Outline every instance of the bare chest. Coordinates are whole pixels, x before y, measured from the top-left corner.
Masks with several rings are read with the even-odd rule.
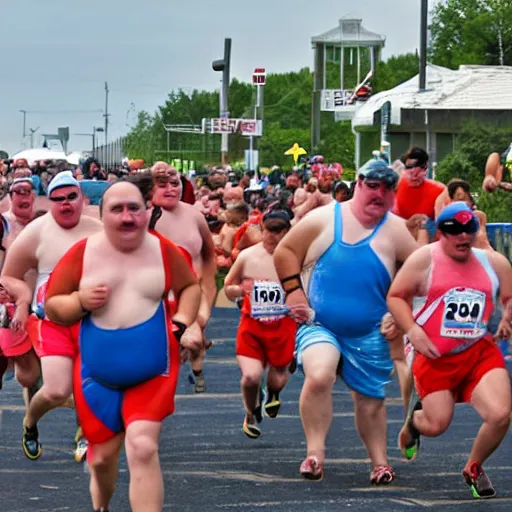
[[[279,279],[274,265],[273,258],[267,251],[262,250],[254,253],[246,262],[244,266],[244,277],[249,279],[279,282]]]
[[[203,242],[198,226],[194,219],[189,216],[171,213],[163,211],[163,215],[156,225],[157,231],[165,237],[181,247],[187,250],[195,263],[200,259]]]

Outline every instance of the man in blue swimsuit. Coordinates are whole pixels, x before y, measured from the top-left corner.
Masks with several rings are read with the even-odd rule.
[[[318,480],[323,477],[325,441],[332,418],[332,389],[339,372],[353,395],[356,427],[372,462],[371,482],[375,484],[389,483],[395,478],[387,459],[386,411],[384,404],[385,386],[389,381],[393,366],[387,342],[380,332],[381,319],[387,311],[386,296],[398,264],[404,261],[417,247],[403,220],[389,212],[394,203],[398,174],[382,160],[372,160],[359,170],[353,199],[342,204],[335,202],[315,210],[297,224],[280,243],[274,254],[276,268],[287,297],[286,303],[295,314],[296,321],[305,323],[297,332],[296,354],[298,366],[304,371],[305,380],[300,399],[300,411],[307,442],[307,457],[299,469],[304,478]]]

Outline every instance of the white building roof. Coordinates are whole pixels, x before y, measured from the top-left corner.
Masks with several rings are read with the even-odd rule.
[[[361,24],[362,19],[340,19],[338,27],[330,30],[318,36],[312,37],[312,44],[319,43],[324,43],[339,46],[352,47],[363,46],[370,46],[383,47],[385,43],[385,37],[365,29]]]
[[[463,65],[457,71],[433,65],[427,64],[427,86],[425,92],[419,92],[419,74],[393,89],[376,94],[358,107],[352,121],[353,127],[374,125],[374,113],[379,110],[385,102],[391,101],[391,124],[401,125],[401,109],[438,110],[512,110],[512,66],[483,66]]]

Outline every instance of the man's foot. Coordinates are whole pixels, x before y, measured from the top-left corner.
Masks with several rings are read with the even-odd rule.
[[[281,404],[279,397],[279,392],[274,391],[267,387],[267,395],[266,400],[264,405],[264,409],[267,416],[271,418],[276,418],[279,412]]]
[[[254,415],[250,415],[246,413],[243,424],[243,430],[246,435],[250,438],[255,439],[261,436],[261,431],[257,424],[257,420]]]
[[[308,456],[302,463],[300,467],[300,472],[303,478],[310,480],[319,481],[323,479],[324,471],[324,464],[319,462],[318,458],[315,456]]]
[[[413,416],[415,411],[423,409],[420,401],[417,401],[399,433],[398,445],[404,458],[408,460],[415,460],[418,456],[420,445],[420,434],[413,424]]]
[[[381,465],[373,468],[370,477],[370,481],[372,485],[386,485],[394,481],[395,475],[393,469],[388,465]]]
[[[194,387],[194,392],[197,393],[201,393],[206,391],[206,387],[205,383],[204,374],[202,370],[198,371],[193,371]]]
[[[479,463],[473,462],[468,469],[464,469],[462,473],[464,479],[471,489],[474,498],[487,499],[493,498],[496,496],[496,492],[490,480]]]
[[[23,433],[22,446],[25,454],[29,459],[34,460],[38,459],[42,453],[42,446],[39,442],[38,437],[38,430],[37,425],[30,428],[26,426],[23,427],[24,431]]]
[[[88,444],[87,440],[82,436],[75,440],[75,445],[74,456],[75,460],[77,463],[81,463],[85,461],[87,456]]]

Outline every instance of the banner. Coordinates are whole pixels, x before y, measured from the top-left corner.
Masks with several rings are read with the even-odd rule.
[[[236,133],[240,133],[244,136],[262,136],[262,120],[248,119],[222,118],[214,118],[210,120],[210,133],[217,134],[222,134],[226,133],[231,134]]]

